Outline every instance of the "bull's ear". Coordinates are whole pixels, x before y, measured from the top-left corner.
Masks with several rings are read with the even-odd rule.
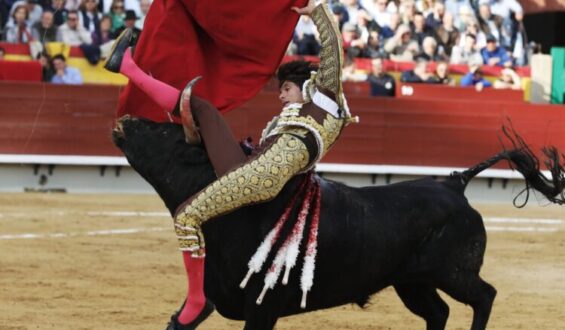
[[[185,135],[185,139],[188,144],[201,144],[201,138],[193,118],[191,110],[190,101],[193,87],[197,81],[201,79],[200,75],[189,82],[186,86],[182,93],[180,103],[180,111],[181,121]]]

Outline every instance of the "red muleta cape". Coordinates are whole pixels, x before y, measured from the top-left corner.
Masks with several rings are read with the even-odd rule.
[[[203,77],[196,87],[194,93],[212,103],[222,112],[228,112],[256,95],[272,76],[284,55],[291,38],[299,16],[289,8],[293,6],[304,7],[307,0],[230,1],[208,0],[204,1],[176,0],[155,0],[146,18],[144,28],[135,50],[134,60],[146,73],[180,90],[184,88],[187,82],[197,76]],[[158,122],[169,122],[170,118],[166,111],[160,108],[144,93],[129,82],[120,96],[117,112],[118,117],[128,114],[138,117],[142,117]]]

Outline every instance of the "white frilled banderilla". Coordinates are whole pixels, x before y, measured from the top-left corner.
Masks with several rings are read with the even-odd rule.
[[[278,220],[274,227],[268,234],[248,263],[249,271],[239,286],[244,289],[252,274],[260,271],[275,243],[279,240],[282,230],[297,202],[300,195],[304,196],[297,220],[288,236],[277,252],[271,266],[266,272],[263,289],[256,302],[260,305],[268,289],[273,289],[277,282],[284,265],[285,269],[282,284],[287,285],[290,272],[295,265],[300,249],[300,244],[303,239],[306,221],[312,209],[312,215],[310,224],[301,277],[301,286],[302,294],[301,307],[305,309],[307,294],[313,284],[317,246],[317,239],[321,202],[321,191],[319,183],[313,172],[309,172],[301,184],[296,195],[291,199],[282,215]]]

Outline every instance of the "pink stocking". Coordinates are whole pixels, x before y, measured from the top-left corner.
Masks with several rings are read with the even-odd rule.
[[[155,79],[144,72],[138,67],[131,56],[131,48],[128,48],[124,54],[120,69],[120,72],[131,80],[135,85],[145,93],[156,103],[163,109],[170,112],[175,108],[180,95],[180,91],[173,87],[167,84]]]
[[[205,305],[206,299],[204,293],[204,271],[205,257],[193,257],[191,251],[184,251],[182,252],[188,279],[188,290],[186,302],[178,317],[178,321],[182,324],[187,324],[194,320],[203,309]]]

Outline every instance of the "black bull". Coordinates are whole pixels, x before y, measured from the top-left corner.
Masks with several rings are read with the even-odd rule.
[[[207,243],[205,291],[221,315],[230,319],[245,320],[245,329],[272,329],[279,317],[352,303],[363,306],[372,294],[391,285],[409,310],[425,319],[428,329],[444,329],[450,309],[437,293],[438,288],[455,299],[472,307],[474,312],[472,329],[485,329],[497,290],[479,277],[486,245],[486,234],[481,215],[470,206],[464,195],[465,184],[477,174],[500,160],[509,160],[525,177],[528,185],[540,191],[553,202],[563,202],[563,170],[554,151],[553,181],[546,180],[539,171],[537,160],[527,149],[521,148],[504,152],[462,173],[455,173],[442,183],[428,178],[377,187],[354,188],[321,178],[322,200],[314,284],[308,298],[306,310],[300,308],[301,293],[299,285],[301,257],[291,273],[288,285],[277,284],[274,290],[270,290],[260,306],[255,303],[262,289],[265,269],[253,276],[244,291],[238,287],[246,273],[248,261],[283,211],[289,199],[296,192],[301,176],[290,181],[277,198],[267,203],[247,207],[207,222],[203,227]],[[179,204],[214,180],[215,176],[204,147],[186,144],[181,126],[167,123],[159,124],[144,120],[126,119],[120,121],[114,133],[114,141],[123,152],[134,169],[154,187],[172,214]],[[272,255],[263,268],[269,266]]]

